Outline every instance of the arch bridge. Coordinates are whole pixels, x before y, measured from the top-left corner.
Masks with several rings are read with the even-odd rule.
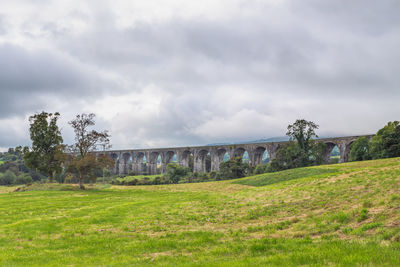
[[[216,145],[187,147],[164,148],[146,149],[136,149],[101,151],[93,152],[97,155],[105,154],[114,159],[115,163],[113,171],[116,174],[128,174],[132,172],[135,174],[143,174],[144,166],[148,175],[157,174],[157,167],[158,159],[161,158],[161,173],[165,173],[167,164],[171,162],[173,158],[176,158],[178,164],[183,167],[189,167],[190,157],[193,156],[193,171],[202,173],[209,171],[219,171],[219,166],[224,160],[225,154],[228,154],[230,158],[237,157],[242,157],[247,151],[248,157],[248,162],[250,166],[255,166],[262,163],[262,159],[264,152],[268,152],[270,160],[275,159],[278,148],[290,141],[284,141],[280,142],[266,142],[242,144]],[[315,141],[325,143],[328,148],[325,155],[326,162],[329,163],[331,152],[336,145],[340,152],[340,163],[347,162],[349,158],[349,154],[351,145],[357,138],[362,137],[372,138],[373,135],[362,135],[360,136],[352,136],[328,138],[316,139]],[[206,169],[206,158],[209,154],[211,158],[211,168]]]

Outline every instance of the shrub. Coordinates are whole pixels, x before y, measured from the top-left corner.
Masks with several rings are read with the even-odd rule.
[[[28,174],[22,174],[18,176],[15,181],[15,184],[28,184],[33,182],[33,181],[32,177]]]
[[[12,172],[13,171],[7,170],[4,174],[0,176],[0,185],[11,185],[15,184],[17,176]]]
[[[373,138],[370,143],[370,152],[373,159],[385,158],[396,157],[400,156],[400,121],[395,121],[393,122],[388,122],[388,124],[377,132],[377,134]]]
[[[209,177],[212,179],[216,179],[217,175],[217,172],[214,170],[209,173]]]
[[[258,165],[257,165],[253,172],[253,174],[260,174],[269,172],[269,166],[271,165],[267,164],[260,164]]]
[[[232,179],[245,177],[249,172],[249,164],[243,162],[241,157],[236,157],[220,164],[220,179]]]
[[[135,179],[129,181],[124,184],[131,185],[137,185],[139,181],[139,180],[135,178]]]
[[[351,146],[351,148],[349,156],[349,160],[352,161],[359,161],[371,159],[369,149],[369,140],[365,137],[361,137],[357,139],[356,140]]]
[[[167,166],[167,171],[165,175],[164,176],[172,183],[178,183],[182,178],[186,176],[190,173],[190,169],[186,167],[182,167],[177,164],[171,163],[170,162]]]

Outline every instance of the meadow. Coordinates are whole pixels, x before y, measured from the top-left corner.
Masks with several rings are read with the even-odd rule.
[[[95,185],[84,191],[78,190],[75,186],[52,184],[21,187],[0,187],[0,265],[7,266],[43,265],[50,266],[124,266],[128,265],[147,266],[295,266],[299,265],[322,266],[400,266],[400,158],[319,166],[258,175],[235,180],[189,184],[141,186],[125,186]]]

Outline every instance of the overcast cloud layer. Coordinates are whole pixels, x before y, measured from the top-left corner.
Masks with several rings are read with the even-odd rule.
[[[128,148],[176,146],[250,140],[285,135],[286,126],[298,118],[305,118],[320,124],[319,134],[325,136],[365,134],[374,133],[388,121],[400,119],[400,1],[396,0],[302,0],[204,0],[200,1],[172,0],[97,1],[0,0],[0,148],[29,144],[28,117],[37,111],[58,111],[62,114],[61,125],[65,142],[73,142],[73,133],[67,123],[77,114],[83,112],[96,112],[98,129],[108,129],[112,136],[113,149]]]

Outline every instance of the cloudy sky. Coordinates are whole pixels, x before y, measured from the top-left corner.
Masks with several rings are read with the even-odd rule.
[[[288,124],[301,117],[320,124],[319,135],[336,136],[374,133],[389,120],[400,120],[400,0],[301,0],[205,0],[199,1],[177,0],[96,0],[90,1],[76,0],[0,0],[0,149],[20,145],[29,145],[28,116],[43,110],[62,113],[60,124],[66,144],[73,142],[73,133],[67,122],[77,114],[92,112],[97,115],[97,130],[108,129],[112,136],[113,148],[130,148],[176,146],[250,140],[284,135]]]

